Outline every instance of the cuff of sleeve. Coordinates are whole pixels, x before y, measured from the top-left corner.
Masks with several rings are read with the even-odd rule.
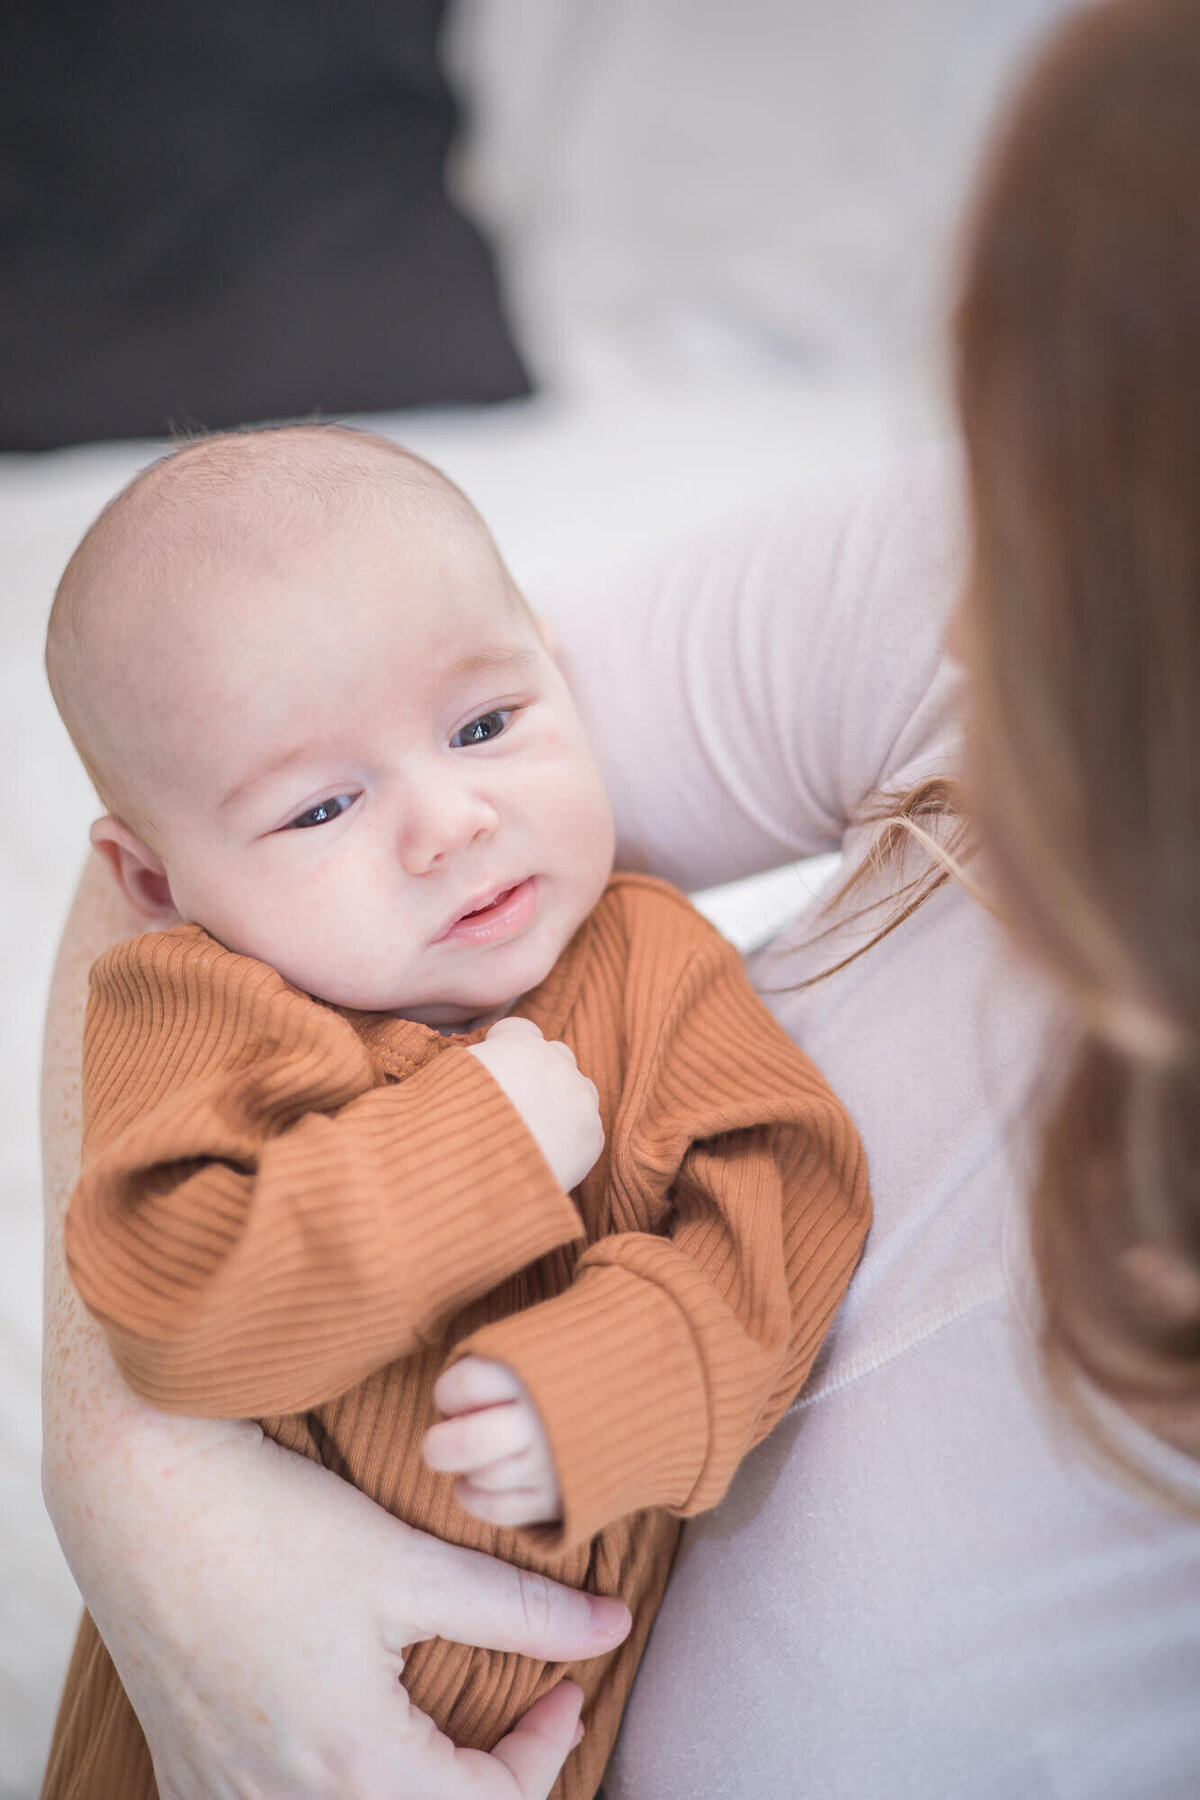
[[[470,1354],[506,1363],[526,1386],[547,1433],[563,1501],[559,1523],[528,1528],[520,1534],[543,1551],[564,1551],[586,1541],[616,1519],[649,1507],[680,1508],[686,1503],[705,1461],[709,1438],[705,1382],[691,1331],[677,1304],[656,1283],[626,1269],[603,1266],[586,1270],[566,1293],[479,1330],[456,1347],[455,1357]]]

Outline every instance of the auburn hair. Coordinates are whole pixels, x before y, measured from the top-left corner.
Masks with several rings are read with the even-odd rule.
[[[966,805],[1005,922],[1070,993],[1079,1028],[1050,1084],[1031,1217],[1048,1369],[1063,1387],[1077,1374],[1194,1447],[1200,1388],[1200,4],[1195,0],[1112,0],[1072,15],[1031,69],[986,162],[966,233],[955,332],[957,398],[967,453],[974,554],[960,625],[971,685]]]

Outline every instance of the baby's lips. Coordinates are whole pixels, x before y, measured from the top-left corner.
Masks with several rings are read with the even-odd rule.
[[[520,884],[518,881],[486,890],[464,905],[450,918],[446,921],[437,933],[434,941],[438,941],[449,933],[460,921],[493,905]]]

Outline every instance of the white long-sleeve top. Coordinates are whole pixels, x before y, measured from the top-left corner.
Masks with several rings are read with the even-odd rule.
[[[1035,1134],[1030,1108],[1052,1046],[1053,1001],[979,904],[953,884],[851,968],[799,994],[794,982],[838,960],[859,926],[812,944],[812,920],[801,917],[752,966],[760,991],[848,1105],[867,1147],[876,1214],[864,1260],[804,1397],[742,1469],[722,1506],[689,1528],[628,1712],[606,1791],[611,1800],[1191,1800],[1200,1794],[1200,1524],[1157,1507],[1097,1467],[1040,1385],[1023,1207]],[[595,571],[532,596],[551,627],[607,772],[626,863],[698,889],[821,850],[861,855],[866,834],[847,825],[868,794],[958,768],[958,675],[942,644],[965,571],[963,508],[954,461],[939,453],[858,488],[784,495],[621,573]],[[1200,1499],[1200,1468],[1121,1422],[1132,1445]]]

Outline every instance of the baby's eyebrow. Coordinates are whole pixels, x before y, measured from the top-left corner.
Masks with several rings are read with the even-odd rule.
[[[537,651],[532,648],[514,645],[485,648],[466,654],[449,665],[446,672],[449,677],[456,678],[499,669],[510,669],[519,670],[534,664],[538,659]]]

